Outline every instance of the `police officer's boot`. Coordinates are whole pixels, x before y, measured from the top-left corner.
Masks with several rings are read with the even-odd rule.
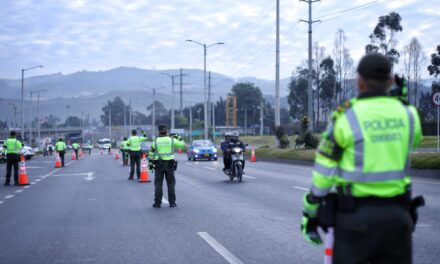
[[[10,180],[8,179],[7,178],[4,184],[4,186],[10,186]]]
[[[177,204],[175,203],[170,203],[170,207],[172,208],[177,207]]]
[[[157,208],[161,208],[161,204],[159,203],[154,203],[152,207]]]

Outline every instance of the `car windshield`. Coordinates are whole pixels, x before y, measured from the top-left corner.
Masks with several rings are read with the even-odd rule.
[[[214,147],[213,143],[211,141],[207,140],[203,140],[199,141],[194,141],[193,143],[193,147]]]

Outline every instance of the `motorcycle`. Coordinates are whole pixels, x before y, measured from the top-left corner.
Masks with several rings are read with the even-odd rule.
[[[240,182],[242,181],[243,173],[243,163],[244,165],[243,149],[239,147],[233,147],[231,150],[231,159],[230,168],[229,168],[223,172],[227,175],[228,175],[232,182],[235,177]]]

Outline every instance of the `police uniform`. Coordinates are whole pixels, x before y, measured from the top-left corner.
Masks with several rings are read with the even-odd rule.
[[[78,153],[80,145],[78,143],[74,143],[73,142],[72,147],[75,153],[76,159],[78,159],[79,155],[78,157]]]
[[[176,197],[175,192],[175,182],[176,184],[174,173],[176,168],[176,164],[174,158],[174,149],[176,148],[181,149],[185,147],[184,141],[173,137],[166,136],[160,136],[155,139],[150,149],[149,155],[149,159],[150,163],[154,163],[155,178],[154,182],[155,186],[155,193],[154,204],[156,207],[160,207],[162,201],[163,189],[162,191],[164,178],[166,179],[168,190],[168,199],[171,206],[175,206]]]
[[[18,185],[18,173],[20,158],[19,152],[23,146],[21,142],[14,137],[9,137],[4,143],[3,147],[6,154],[7,159],[6,170],[6,178],[5,185],[9,185],[10,184],[11,172],[12,168],[14,168],[14,179],[15,185]]]
[[[123,166],[129,165],[128,164],[128,160],[127,155],[128,155],[127,151],[128,153],[127,144],[127,140],[125,140],[121,142],[120,146],[120,150],[122,154]]]
[[[136,171],[137,177],[139,180],[140,176],[140,169],[141,149],[141,142],[146,141],[146,137],[144,137],[133,135],[127,141],[127,145],[129,150],[130,156],[130,175],[128,179],[132,180],[134,176],[135,167],[136,165]]]
[[[411,203],[410,151],[422,140],[422,134],[420,120],[416,109],[383,92],[364,92],[357,98],[340,107],[333,115],[332,120],[323,134],[316,156],[314,169],[312,175],[312,184],[310,192],[304,196],[304,213],[301,230],[306,240],[313,243],[318,244],[322,242],[316,230],[317,225],[329,227],[334,227],[333,263],[403,263],[411,263],[412,245],[412,233],[416,220],[414,211],[409,210]]]
[[[66,152],[67,147],[66,144],[62,141],[58,141],[55,145],[55,149],[58,153],[60,157],[61,161],[62,167],[64,167],[64,156]]]

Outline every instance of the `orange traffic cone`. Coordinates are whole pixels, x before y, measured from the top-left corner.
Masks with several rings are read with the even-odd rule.
[[[61,166],[61,162],[59,154],[57,154],[55,166],[55,168],[61,168],[62,164]]]
[[[118,160],[119,158],[119,154],[117,152],[115,155],[115,160]]]
[[[183,154],[183,153],[182,149],[178,149],[178,154]]]
[[[71,160],[76,160],[76,157],[73,151],[71,154]]]
[[[138,182],[150,182],[149,176],[147,168],[147,162],[146,157],[144,154],[142,157],[141,163],[141,167],[140,180],[139,178]]]
[[[19,177],[18,181],[19,185],[29,185],[29,183],[27,175],[25,163],[24,157],[25,156],[21,155],[21,159],[19,173]]]
[[[250,162],[256,162],[257,161],[256,158],[254,146],[252,144],[252,148]]]

